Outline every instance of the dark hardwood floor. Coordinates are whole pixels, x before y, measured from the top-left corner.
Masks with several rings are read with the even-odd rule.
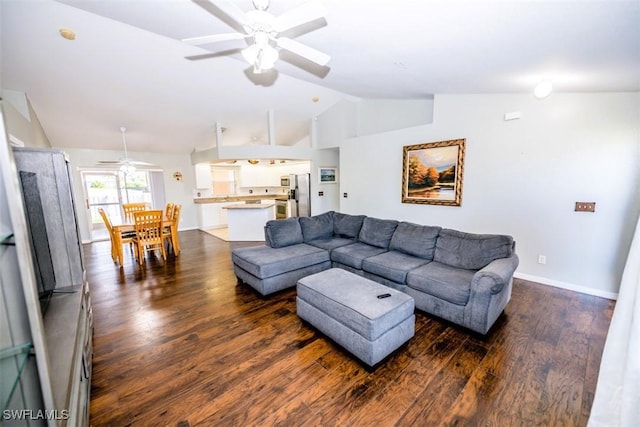
[[[91,426],[269,426],[273,425],[320,426],[453,426],[586,426],[594,394],[601,353],[615,302],[516,279],[511,302],[488,336],[481,337],[418,311],[415,336],[371,373],[346,352],[296,317],[294,288],[263,299],[247,285],[237,286],[230,259],[230,244],[201,231],[180,232],[182,255],[163,261],[150,255],[142,268],[134,263],[127,252],[123,270],[111,263],[109,241],[85,245],[85,255],[92,296],[95,329],[91,407]]]

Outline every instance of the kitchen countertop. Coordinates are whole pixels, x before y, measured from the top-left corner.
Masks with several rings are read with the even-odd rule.
[[[274,206],[274,204],[248,203],[250,204],[237,204],[225,206],[222,207],[222,209],[265,209],[270,208]]]
[[[194,203],[198,204],[219,203],[248,201],[261,200],[288,200],[288,194],[265,194],[263,195],[257,195],[235,196],[222,196],[218,197],[198,198],[194,198]]]

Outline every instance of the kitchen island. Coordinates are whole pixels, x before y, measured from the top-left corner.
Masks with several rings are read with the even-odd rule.
[[[267,221],[275,219],[274,203],[248,203],[244,204],[234,204],[221,207],[227,210],[228,228],[229,241],[264,241],[264,227]]]

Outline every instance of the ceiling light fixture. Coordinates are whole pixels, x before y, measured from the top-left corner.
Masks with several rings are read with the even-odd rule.
[[[259,30],[254,33],[254,44],[246,48],[241,51],[243,57],[248,63],[254,67],[253,72],[259,74],[267,70],[274,68],[276,62],[279,58],[279,53],[269,42],[269,34],[264,30]]]
[[[129,175],[135,172],[136,170],[135,166],[134,166],[131,164],[124,164],[120,166],[120,171],[124,173],[125,175]]]
[[[539,99],[543,99],[549,96],[553,90],[553,86],[551,81],[549,80],[543,80],[535,87],[534,92],[534,96]]]
[[[255,165],[259,163],[259,160],[255,160],[252,159],[248,160],[248,163],[252,165]]]
[[[286,35],[289,30],[325,18],[326,10],[318,0],[307,2],[276,17],[267,11],[270,5],[270,0],[252,0],[254,8],[246,13],[229,0],[209,0],[201,3],[212,3],[216,10],[211,12],[231,26],[241,30],[235,33],[219,34],[187,38],[181,41],[195,46],[233,40],[244,40],[250,45],[241,51],[243,57],[253,68],[253,73],[259,74],[274,68],[279,58],[279,51],[283,49],[295,55],[324,67],[330,61],[330,56],[294,40]],[[293,37],[297,35],[288,34]]]

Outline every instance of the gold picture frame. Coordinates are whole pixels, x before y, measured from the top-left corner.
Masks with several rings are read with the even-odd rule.
[[[450,140],[405,146],[403,148],[402,203],[429,204],[451,206],[461,206],[465,147],[465,139]]]

